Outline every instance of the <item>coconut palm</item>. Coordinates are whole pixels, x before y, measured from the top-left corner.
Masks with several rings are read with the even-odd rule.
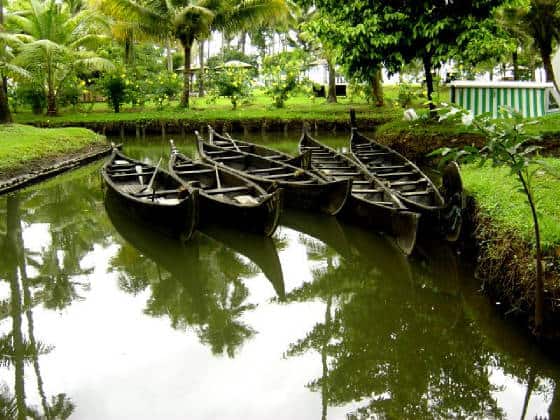
[[[58,5],[52,0],[41,2],[37,0],[30,0],[25,10],[7,16],[7,24],[15,31],[27,35],[26,42],[18,49],[14,63],[32,72],[45,88],[47,100],[47,115],[57,115],[57,98],[63,87],[77,71],[86,70],[112,70],[113,66],[111,62],[96,55],[92,50],[110,37],[94,34],[93,31],[98,32],[103,29],[104,23],[100,15],[90,10],[83,10],[73,15],[66,4]]]
[[[118,20],[133,20],[141,27],[143,32],[150,34],[156,39],[164,41],[170,37],[179,40],[183,50],[185,63],[183,72],[184,82],[183,92],[181,104],[188,108],[189,102],[191,53],[195,40],[201,41],[207,38],[212,30],[226,30],[230,31],[260,25],[266,22],[280,21],[287,15],[287,8],[285,0],[247,0],[240,2],[229,0],[183,0],[175,2],[159,0],[136,2],[132,0],[99,0],[99,7]]]

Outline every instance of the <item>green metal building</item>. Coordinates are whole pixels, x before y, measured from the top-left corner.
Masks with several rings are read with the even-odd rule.
[[[450,83],[451,91],[451,102],[456,104],[472,112],[475,116],[486,113],[491,113],[496,119],[499,107],[509,107],[519,112],[525,117],[538,117],[557,110],[557,108],[551,108],[551,102],[556,103],[558,99],[558,95],[552,83],[522,82],[486,82],[464,81],[455,81]]]

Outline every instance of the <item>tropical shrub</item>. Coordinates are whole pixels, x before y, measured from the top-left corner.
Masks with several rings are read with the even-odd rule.
[[[126,81],[123,74],[115,73],[111,73],[103,77],[101,81],[107,100],[109,104],[113,109],[115,113],[120,113],[120,106],[125,102],[127,93],[127,88]]]
[[[182,82],[176,73],[164,71],[147,82],[150,90],[150,98],[160,109],[163,108],[165,101],[170,102],[176,97],[181,90]]]
[[[251,96],[252,86],[252,78],[250,73],[251,72],[244,68],[225,68],[213,70],[209,74],[210,89],[210,95],[213,99],[222,96],[228,97],[230,99],[233,109],[236,109],[239,102],[243,100],[247,100]]]
[[[25,82],[23,83],[18,83],[14,89],[13,93],[15,102],[17,105],[30,106],[33,113],[37,115],[42,114],[46,106],[46,94],[44,88],[37,83],[31,82]]]
[[[301,51],[297,51],[284,52],[271,56],[266,57],[263,61],[263,74],[265,82],[265,93],[273,99],[274,105],[278,108],[283,108],[286,100],[291,96],[304,89],[310,89],[310,85],[307,79],[304,79],[301,74],[305,67],[303,57]]]

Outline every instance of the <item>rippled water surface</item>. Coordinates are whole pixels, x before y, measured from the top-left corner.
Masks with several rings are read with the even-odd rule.
[[[501,319],[477,289],[477,283],[448,247],[435,243],[424,244],[407,260],[387,239],[322,215],[286,212],[277,233],[270,240],[216,228],[205,230],[183,245],[133,223],[112,203],[103,201],[98,162],[0,199],[0,418],[151,419],[205,419],[484,418],[560,418],[560,368]],[[124,153],[153,162],[168,152],[166,139],[126,140]],[[297,134],[255,139],[294,152]],[[176,138],[178,146],[189,154],[194,153],[193,140]],[[329,144],[343,148],[346,136],[329,137]]]

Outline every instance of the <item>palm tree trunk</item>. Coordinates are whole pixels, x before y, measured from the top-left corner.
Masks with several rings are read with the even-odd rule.
[[[7,78],[1,75],[0,76],[0,123],[8,123],[12,122],[12,118],[9,106],[7,91]],[[4,22],[3,5],[3,0],[0,0],[0,27],[3,27]]]
[[[241,32],[239,44],[239,48],[242,54],[245,54],[246,48],[246,43],[247,33],[248,32],[245,31]]]
[[[204,41],[200,41],[199,44],[199,65],[200,67],[199,72],[198,83],[199,97],[203,97],[204,95]]]
[[[170,71],[170,73],[174,71],[173,64],[173,59],[171,51],[171,42],[169,38],[167,38],[166,41],[166,49],[167,69],[169,73]]]
[[[184,61],[183,78],[184,82],[182,99],[181,102],[181,106],[187,108],[189,107],[190,87],[190,74],[191,58],[192,42],[186,42],[183,44],[184,54]]]
[[[328,86],[327,103],[337,103],[336,90],[336,74],[335,67],[331,58],[327,59],[328,77]]]
[[[0,77],[0,123],[12,123],[12,117],[9,106],[7,93],[5,81],[7,79],[4,77]]]
[[[512,53],[513,73],[514,80],[519,80],[520,78],[519,71],[518,58],[518,54],[517,50]]]

